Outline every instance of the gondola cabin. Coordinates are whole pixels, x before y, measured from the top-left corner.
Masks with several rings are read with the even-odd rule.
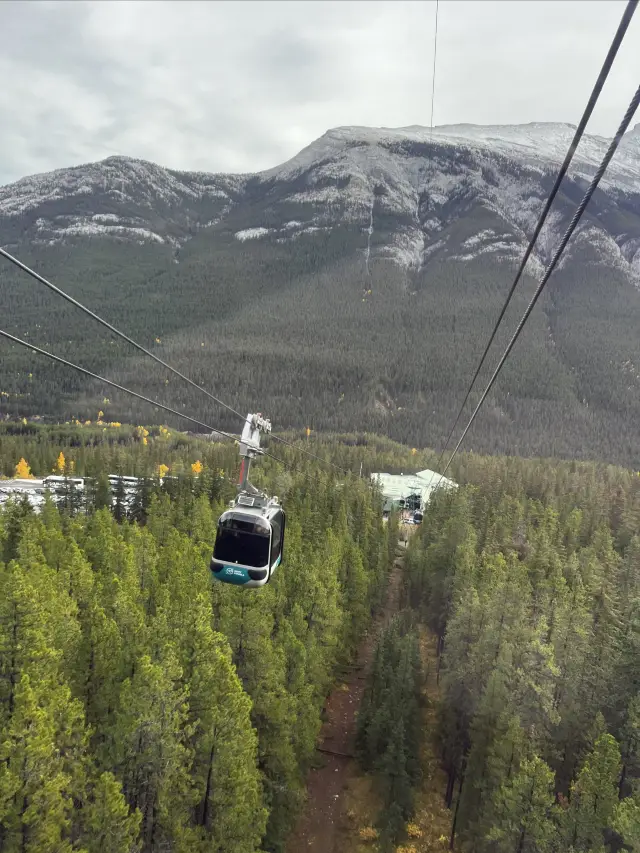
[[[285,530],[285,513],[279,504],[270,502],[267,506],[261,507],[243,506],[239,503],[224,513],[219,519],[215,544],[210,566],[213,577],[219,581],[249,588],[263,586],[269,581],[282,560]]]

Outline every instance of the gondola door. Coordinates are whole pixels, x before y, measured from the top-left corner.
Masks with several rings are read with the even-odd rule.
[[[285,527],[285,516],[284,511],[280,510],[275,513],[270,522],[272,531],[269,578],[270,579],[276,568],[281,564],[283,556],[283,551]]]

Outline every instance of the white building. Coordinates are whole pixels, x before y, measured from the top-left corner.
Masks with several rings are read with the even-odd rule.
[[[371,473],[371,479],[378,484],[385,499],[384,510],[386,512],[412,505],[417,509],[424,509],[429,500],[432,493],[436,488],[457,488],[457,483],[447,478],[443,478],[436,472],[426,469],[415,474],[404,474],[394,475],[386,473]]]

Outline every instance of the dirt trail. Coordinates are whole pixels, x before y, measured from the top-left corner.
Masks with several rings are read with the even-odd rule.
[[[320,732],[319,749],[323,754],[323,766],[310,771],[307,777],[307,804],[287,845],[287,853],[299,853],[304,850],[310,853],[336,853],[341,805],[341,796],[348,781],[356,769],[353,753],[356,730],[356,714],[359,709],[374,651],[378,633],[398,610],[406,542],[400,542],[398,551],[389,579],[384,606],[360,646],[352,673],[343,683],[336,686],[328,698],[325,708],[326,719]]]

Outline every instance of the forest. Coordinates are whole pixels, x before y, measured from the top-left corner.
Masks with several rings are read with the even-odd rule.
[[[101,442],[78,429],[62,428],[67,441],[55,442],[56,430],[0,435],[0,457],[5,471],[23,460],[36,475],[48,474],[61,459],[78,474],[139,473],[143,457],[149,476],[136,520],[116,519],[108,508],[58,509],[49,501],[38,515],[23,503],[8,503],[0,512],[0,846],[6,853],[172,851],[280,851],[303,800],[305,771],[313,761],[323,702],[340,666],[346,665],[381,596],[390,559],[389,530],[382,525],[379,499],[364,481],[350,477],[340,482],[319,468],[291,472],[266,459],[254,479],[284,499],[288,514],[285,568],[258,595],[211,583],[209,569],[217,516],[234,490],[226,479],[237,450],[149,429],[145,444],[131,433],[125,441]],[[154,472],[156,455],[168,471],[190,466],[169,494]]]
[[[406,601],[437,639],[439,694],[437,739],[447,784],[441,794],[451,811],[450,849],[483,853],[640,851],[640,474],[608,466],[468,456],[456,474],[465,487],[436,497],[427,508],[420,534],[413,539],[407,558]]]
[[[217,516],[232,495],[238,456],[233,444],[206,441],[162,428],[16,425],[0,427],[0,469],[9,477],[22,459],[36,476],[62,469],[96,478],[115,471],[144,477],[139,499],[121,516],[95,489],[82,505],[46,506],[38,515],[19,501],[0,509],[0,848],[9,851],[196,851],[283,852],[305,799],[305,774],[321,760],[316,750],[324,702],[381,606],[397,542],[397,523],[382,524],[380,498],[363,477],[341,475],[301,455],[296,447],[277,448],[287,467],[266,458],[255,467],[256,481],[282,497],[289,517],[284,563],[271,584],[253,594],[210,583],[208,567]],[[379,635],[361,706],[355,748],[361,772],[374,780],[378,825],[343,851],[500,853],[611,853],[640,850],[640,474],[605,464],[463,454],[455,458],[452,474],[460,488],[435,495],[409,542],[402,578],[401,610]],[[435,455],[368,434],[313,437],[307,446],[318,456],[355,472],[413,470],[435,465]],[[424,807],[426,788],[446,819],[446,834],[432,839]],[[424,638],[434,638],[437,695],[425,694]],[[424,762],[426,740],[435,744],[437,768]]]
[[[364,260],[367,233],[356,224],[341,224],[285,243],[267,239],[238,242],[229,223],[196,234],[174,254],[171,246],[144,246],[79,239],[52,246],[21,243],[11,249],[20,259],[244,415],[256,400],[277,428],[375,432],[405,443],[442,448],[515,273],[514,264],[481,257],[461,262],[454,254],[468,237],[482,229],[504,230],[499,218],[476,200],[465,218],[447,226],[449,254],[430,256],[420,270],[408,271],[376,252],[368,276]],[[615,266],[607,266],[587,244],[554,275],[469,436],[467,447],[477,452],[605,460],[638,467],[639,304],[635,285]],[[238,431],[238,419],[157,365],[20,271],[4,263],[0,265],[0,311],[6,331],[223,430]],[[162,415],[32,352],[3,340],[0,344],[0,417],[95,420],[96,402],[107,396],[109,421],[156,423]],[[535,279],[526,275],[515,295],[487,365],[469,402],[470,412],[535,288]],[[377,221],[374,249],[381,251],[392,233]]]

